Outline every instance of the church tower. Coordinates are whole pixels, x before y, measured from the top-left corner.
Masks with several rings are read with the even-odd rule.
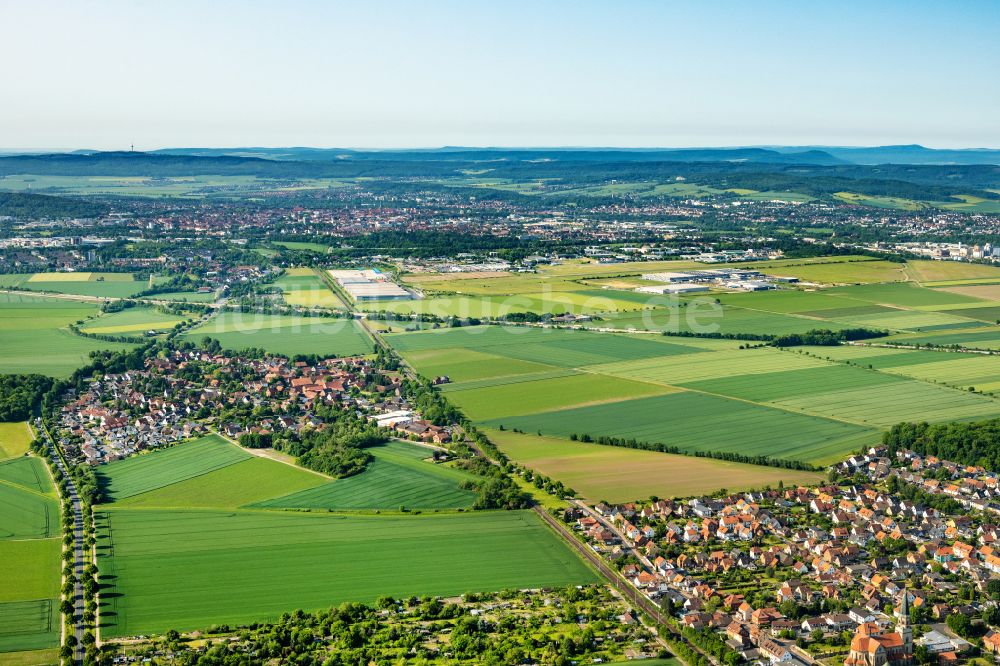
[[[910,625],[908,591],[905,587],[902,592],[902,597],[899,605],[896,610],[897,626],[896,632],[899,634],[902,640],[904,653],[911,656],[913,652],[913,646],[912,629]]]

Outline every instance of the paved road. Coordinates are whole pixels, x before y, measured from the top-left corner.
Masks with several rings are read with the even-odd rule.
[[[655,568],[652,563],[643,552],[631,546],[632,540],[627,537],[614,523],[597,512],[589,506],[583,501],[574,499],[570,501],[573,505],[582,510],[590,516],[598,521],[601,525],[610,530],[618,537],[621,542],[622,548],[628,552],[634,554],[639,561],[648,571],[653,572]]]
[[[83,615],[85,607],[82,581],[84,573],[85,561],[84,525],[83,507],[73,480],[54,442],[44,427],[37,427],[38,431],[46,441],[50,454],[61,474],[66,480],[67,492],[64,498],[70,501],[73,511],[73,570],[77,580],[74,587],[73,598],[75,609],[73,624],[75,637],[77,641],[73,657],[74,663],[82,664],[84,657],[82,640],[85,630]]]
[[[562,523],[554,518],[542,506],[536,505],[532,508],[571,548],[581,554],[622,597],[644,612],[658,624],[663,626],[676,635],[677,639],[685,643],[704,656],[713,666],[721,666],[716,659],[688,642],[666,619],[657,605],[628,582],[616,571],[611,568],[597,553],[579,541],[573,533]],[[383,339],[378,331],[371,327],[364,317],[355,316],[378,347],[391,349]],[[627,543],[617,528],[582,503],[577,504],[607,525]],[[497,464],[471,441],[465,441],[466,445],[477,455]],[[408,377],[414,378],[416,373],[403,360],[402,369]]]
[[[670,623],[657,605],[628,582],[605,562],[603,558],[579,540],[569,528],[551,515],[543,508],[536,505],[534,510],[570,547],[581,555],[600,573],[602,577],[636,608],[646,613],[659,625],[664,627],[674,634],[676,638],[701,654],[714,666],[721,666],[714,657],[687,641],[679,631]]]

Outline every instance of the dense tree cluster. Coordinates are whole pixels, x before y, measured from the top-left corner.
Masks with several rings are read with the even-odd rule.
[[[39,403],[43,395],[52,388],[53,380],[45,376],[34,374],[16,374],[14,375],[0,375],[0,422],[21,421],[26,420],[30,417],[33,410]]]
[[[852,341],[882,337],[888,335],[888,331],[863,328],[853,328],[834,331],[827,329],[812,329],[803,333],[794,333],[782,335],[774,338],[770,344],[777,347],[785,347],[806,345],[825,346],[835,346],[847,341]]]
[[[641,441],[634,438],[622,438],[603,435],[595,437],[587,433],[570,433],[570,440],[629,448],[700,457],[705,457],[735,462],[784,468],[813,471],[819,469],[814,466],[797,460],[781,459],[759,455],[746,455],[733,452],[713,451],[697,451],[693,452],[680,449],[679,447],[658,442]]]
[[[350,476],[363,472],[373,456],[363,449],[388,441],[385,433],[365,419],[356,416],[353,412],[333,407],[317,409],[317,413],[325,422],[325,427],[317,430],[308,430],[299,439],[285,440],[278,446],[281,450],[297,458],[297,462],[304,467],[338,478]]]
[[[895,425],[883,435],[883,442],[889,449],[890,456],[895,456],[896,452],[902,449],[909,449],[925,456],[933,456],[965,465],[979,465],[991,471],[1000,471],[1000,418],[975,422],[953,422],[936,424],[905,422]]]

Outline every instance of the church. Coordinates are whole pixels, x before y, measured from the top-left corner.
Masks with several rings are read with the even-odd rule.
[[[886,634],[877,623],[864,623],[859,626],[851,643],[849,655],[844,662],[844,666],[913,666],[913,649],[912,628],[910,628],[908,591],[904,588],[901,601],[895,612],[897,620],[896,632]]]

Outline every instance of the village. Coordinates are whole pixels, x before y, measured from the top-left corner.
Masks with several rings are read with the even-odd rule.
[[[562,516],[594,551],[613,565],[634,588],[661,607],[692,644],[724,642],[724,661],[839,666],[910,666],[914,664],[955,663],[988,651],[1000,655],[1000,634],[990,627],[1000,624],[1000,476],[977,466],[964,466],[904,449],[892,456],[886,447],[874,447],[831,468],[829,484],[816,487],[777,488],[680,500],[664,499],[614,505],[573,500]],[[304,361],[268,356],[254,358],[190,345],[145,358],[142,368],[93,377],[81,392],[71,391],[61,413],[62,446],[94,466],[213,432],[245,444],[252,439],[268,443],[325,428],[323,410],[335,409],[364,419],[393,437],[446,445],[458,426],[440,426],[421,418],[407,397],[402,374],[379,367],[377,357],[359,357]]]
[[[450,429],[432,424],[416,415],[404,394],[400,376],[377,369],[369,358],[332,358],[313,363],[277,357],[251,358],[200,349],[176,350],[145,360],[145,368],[106,375],[91,381],[79,396],[73,390],[61,413],[62,444],[91,464],[107,463],[146,450],[162,448],[213,430],[235,441],[249,435],[293,438],[306,429],[323,429],[323,419],[316,415],[316,407],[324,406],[351,411],[398,437],[440,444],[450,441]]]
[[[902,450],[891,460],[885,447],[875,447],[842,463],[831,470],[832,483],[819,487],[781,488],[719,496],[615,505],[575,503],[563,516],[596,553],[615,565],[632,586],[663,608],[692,642],[711,645],[714,636],[725,641],[727,662],[884,666],[958,662],[985,653],[1000,654],[1000,606],[1000,519],[1000,477],[979,467],[968,467]]]

